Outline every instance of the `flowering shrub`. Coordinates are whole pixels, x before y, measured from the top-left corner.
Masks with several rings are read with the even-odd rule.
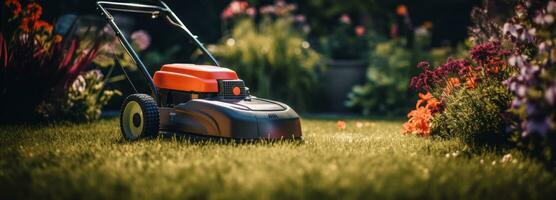
[[[404,126],[403,133],[424,136],[434,134],[446,137],[454,137],[462,139],[470,144],[476,144],[484,142],[495,143],[500,143],[506,140],[504,115],[505,111],[509,106],[510,96],[508,91],[503,88],[502,81],[510,76],[512,68],[508,66],[506,59],[510,52],[503,49],[499,42],[487,42],[473,47],[469,52],[471,59],[450,59],[444,64],[433,69],[428,62],[420,62],[417,67],[424,71],[412,78],[410,86],[415,89],[431,93],[427,95],[420,95],[416,110],[412,111],[408,114],[409,120]],[[437,97],[438,101],[433,101],[433,107],[420,107],[421,103],[432,97]]]
[[[514,96],[511,106],[516,121],[510,128],[516,133],[515,138],[521,145],[529,150],[534,155],[549,161],[551,165],[556,165],[556,66],[555,56],[556,50],[554,42],[556,38],[555,24],[556,10],[556,1],[550,1],[546,3],[523,1],[516,6],[514,17],[504,24],[502,31],[505,37],[512,45],[514,52],[508,60],[511,65],[518,67],[518,72],[504,83]]]
[[[103,74],[98,70],[90,70],[79,75],[72,84],[71,84],[65,97],[61,98],[56,98],[50,101],[45,102],[39,106],[39,112],[43,117],[53,119],[67,119],[77,121],[90,121],[98,119],[100,116],[102,107],[108,103],[112,96],[122,94],[116,90],[105,90],[104,87],[106,83]]]
[[[481,146],[486,144],[495,145],[506,145],[509,141],[509,135],[506,130],[507,123],[506,114],[511,98],[511,96],[505,87],[498,82],[493,84],[483,82],[475,88],[471,89],[462,87],[454,91],[449,95],[442,95],[444,98],[443,110],[437,114],[429,121],[433,134],[438,135],[444,138],[457,138],[470,145],[477,146]]]
[[[295,7],[280,1],[270,7],[262,6],[260,11],[262,19],[258,23],[251,18],[244,18],[236,22],[229,35],[225,36],[219,44],[208,47],[224,66],[234,69],[250,87],[253,94],[257,96],[274,98],[286,101],[297,109],[304,110],[307,106],[307,95],[310,95],[316,85],[316,77],[315,70],[320,58],[319,54],[310,47],[310,43],[306,41],[306,34],[296,26],[296,18],[290,11]]]
[[[2,14],[2,32],[0,36],[0,78],[0,122],[17,121],[27,121],[38,117],[38,106],[51,98],[63,95],[70,84],[76,79],[79,74],[88,68],[97,54],[100,44],[95,42],[82,46],[78,38],[65,38],[54,33],[53,26],[48,22],[41,19],[42,13],[42,8],[39,4],[32,2],[24,6],[17,0],[5,0],[2,13],[10,13],[10,16]]]

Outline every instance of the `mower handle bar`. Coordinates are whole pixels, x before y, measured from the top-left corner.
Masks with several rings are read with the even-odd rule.
[[[193,34],[177,16],[169,7],[168,5],[161,0],[157,0],[161,6],[133,3],[129,3],[105,1],[97,1],[97,6],[103,16],[107,19],[108,23],[112,28],[121,42],[122,45],[126,51],[136,63],[138,67],[145,77],[152,92],[151,94],[158,104],[160,104],[159,99],[158,90],[155,85],[153,80],[146,67],[121,30],[115,22],[115,19],[109,11],[115,11],[133,13],[151,14],[152,18],[156,18],[162,15],[166,18],[168,22],[184,31],[196,44],[203,52],[203,53],[209,57],[216,66],[220,66],[219,62],[215,58],[201,42],[199,41],[197,36]]]

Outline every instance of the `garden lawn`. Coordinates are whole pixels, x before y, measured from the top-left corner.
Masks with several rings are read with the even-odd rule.
[[[525,157],[517,151],[501,152],[486,150],[480,153],[469,153],[461,142],[453,140],[426,139],[400,135],[401,121],[368,121],[348,120],[346,130],[338,130],[335,120],[303,119],[304,143],[281,142],[275,143],[237,144],[208,142],[199,143],[163,138],[133,142],[122,142],[117,119],[107,119],[96,123],[79,125],[61,124],[42,126],[0,126],[0,199],[235,199],[313,199],[412,198],[459,199],[556,199],[556,176],[541,165]],[[512,158],[501,159],[510,152]],[[357,122],[364,127],[357,128]]]

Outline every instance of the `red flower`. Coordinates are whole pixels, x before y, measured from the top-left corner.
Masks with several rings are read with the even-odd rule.
[[[23,31],[24,32],[29,32],[30,30],[30,24],[31,24],[33,20],[31,18],[27,17],[26,17],[24,18],[23,18],[19,27],[19,29]]]
[[[43,11],[42,12],[42,8],[38,3],[32,2],[27,5],[26,15],[32,19],[34,20],[38,20],[41,16]]]
[[[19,15],[22,11],[22,7],[19,1],[17,0],[5,0],[5,5],[13,10],[12,12],[14,17]]]
[[[53,29],[53,26],[49,23],[45,21],[41,20],[40,21],[36,21],[33,26],[33,29],[36,30],[43,30],[49,33],[51,33]]]

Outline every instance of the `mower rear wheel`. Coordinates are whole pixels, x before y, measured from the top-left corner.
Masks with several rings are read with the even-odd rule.
[[[126,98],[123,104],[121,109],[120,122],[120,126],[122,134],[124,139],[133,141],[141,138],[152,137],[156,136],[159,131],[159,110],[156,102],[151,96],[144,94],[132,94]]]

